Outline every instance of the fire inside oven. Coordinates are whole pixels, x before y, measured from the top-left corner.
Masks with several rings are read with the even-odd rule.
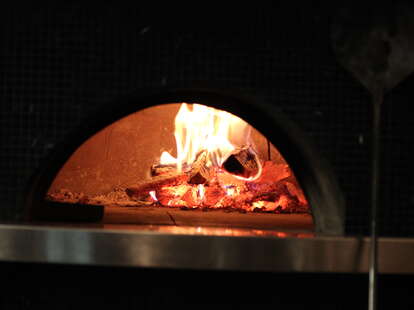
[[[235,105],[215,104],[204,104],[202,100],[166,100],[158,99],[142,108],[137,108],[95,128],[90,136],[79,141],[72,139],[70,147],[58,148],[58,160],[52,159],[43,168],[28,197],[30,211],[33,219],[52,219],[51,213],[67,221],[87,219],[107,224],[121,224],[228,227],[236,228],[292,230],[309,232],[320,231],[337,233],[343,231],[340,198],[328,176],[325,167],[316,159],[312,162],[309,150],[296,141],[291,142],[291,156],[301,177],[300,181],[289,163],[275,145],[279,141],[286,146],[287,134],[274,135],[279,124],[268,118],[271,112],[263,113],[263,119],[273,136],[267,137],[245,120],[259,115],[248,106],[243,118],[231,112],[243,105],[239,102]],[[289,132],[295,131],[289,127]]]
[[[311,225],[310,208],[302,190],[289,166],[274,146],[262,135],[245,121],[228,112],[199,104],[180,103],[151,107],[128,116],[112,124],[83,144],[71,157],[58,174],[47,194],[47,200],[65,203],[81,203],[87,205],[102,205],[113,211],[112,216],[107,216],[107,220],[126,221],[119,217],[122,208],[127,208],[129,223],[162,224],[179,221],[183,224],[191,225],[195,220],[200,221],[205,213],[216,210],[221,212],[213,212],[213,218],[203,224],[222,225],[230,221],[236,226],[266,226],[268,221],[249,216],[251,222],[238,221],[237,213],[258,213],[275,214],[301,214],[295,218],[306,228]],[[171,208],[188,211],[194,210],[185,222],[181,216],[171,213]]]

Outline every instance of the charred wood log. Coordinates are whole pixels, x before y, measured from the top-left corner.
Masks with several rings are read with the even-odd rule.
[[[207,183],[210,179],[211,177],[210,170],[207,166],[208,152],[206,151],[201,151],[203,152],[199,153],[191,167],[191,169],[189,173],[189,179],[188,183],[191,184],[203,184]]]
[[[153,165],[151,168],[151,175],[152,177],[157,176],[163,176],[171,174],[175,171],[176,171],[176,165],[170,164],[166,165],[160,164],[156,165]]]
[[[197,157],[190,170],[180,173],[168,173],[163,170],[164,174],[156,176],[151,179],[136,186],[127,188],[125,193],[135,201],[156,201],[161,205],[173,207],[197,208],[201,207],[241,209],[258,212],[296,212],[302,212],[308,210],[308,205],[304,195],[287,165],[283,164],[277,164],[267,161],[263,163],[261,176],[253,181],[244,181],[235,179],[233,174],[221,174],[238,182],[231,182],[227,179],[221,179],[217,177],[217,170],[207,168],[208,152],[202,152]],[[254,167],[254,163],[249,164],[247,159],[247,164],[242,167]],[[151,191],[155,192],[156,197],[148,196]],[[239,153],[233,153],[235,160]],[[203,190],[202,195],[199,188],[199,184]],[[254,161],[258,158],[254,154]]]
[[[255,152],[249,147],[241,148],[235,150],[224,162],[222,166],[223,169],[232,174],[246,178],[253,177],[259,173],[260,165],[259,159]]]
[[[126,192],[128,196],[134,199],[142,199],[148,195],[150,191],[156,191],[160,190],[164,186],[177,186],[182,184],[188,181],[188,176],[183,173],[179,174],[175,173],[168,174],[154,177],[152,179],[137,185],[133,187],[126,188]]]

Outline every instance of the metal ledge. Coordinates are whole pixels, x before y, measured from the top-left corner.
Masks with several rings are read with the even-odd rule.
[[[0,261],[55,263],[94,265],[202,269],[288,272],[335,272],[356,273],[368,271],[369,238],[312,236],[311,234],[293,234],[267,231],[263,232],[237,229],[180,227],[168,230],[155,226],[107,226],[94,228],[90,226],[66,227],[15,225],[0,225]],[[414,239],[390,238],[379,238],[379,272],[397,274],[414,273]]]

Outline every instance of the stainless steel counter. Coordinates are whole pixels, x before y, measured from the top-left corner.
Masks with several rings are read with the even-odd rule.
[[[60,227],[43,225],[12,225],[0,224],[0,261],[33,262],[96,265],[202,269],[290,272],[367,272],[368,268],[369,238],[313,236],[308,233],[292,233],[238,229],[195,227],[147,226],[137,226],[105,225],[93,227],[86,225]],[[414,239],[390,238],[379,238],[379,272],[384,273],[414,273]]]

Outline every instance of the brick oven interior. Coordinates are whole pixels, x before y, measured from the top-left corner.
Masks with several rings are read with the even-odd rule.
[[[220,172],[220,185],[216,185],[213,172],[210,180],[205,179],[202,173],[196,171],[192,186],[186,181],[177,184],[171,183],[172,189],[166,190],[156,185],[158,179],[175,180],[175,175],[180,176],[172,166],[160,165],[161,153],[169,151],[175,158],[177,150],[174,134],[174,121],[182,103],[167,103],[137,111],[110,124],[82,143],[59,170],[48,188],[44,203],[54,202],[57,209],[60,203],[82,204],[86,208],[97,205],[104,207],[104,214],[101,222],[108,224],[154,224],[186,226],[211,226],[280,229],[313,232],[312,214],[304,193],[286,161],[272,143],[248,123],[244,133],[234,133],[232,144],[241,146],[245,143],[251,143],[256,158],[261,167],[262,175],[273,180],[280,180],[280,190],[265,190],[256,192],[257,196],[276,195],[268,201],[257,199],[256,205],[231,198],[237,196],[233,191],[240,191],[246,181],[237,179],[229,172]],[[281,195],[287,198],[287,202],[274,209]],[[207,192],[204,197],[198,197],[200,188]],[[251,190],[261,184],[260,180],[251,184]],[[230,188],[230,196],[226,195],[226,186]],[[200,166],[207,170],[206,161]],[[160,167],[161,174],[157,174],[156,167]],[[227,204],[223,204],[225,195],[228,199]],[[292,195],[286,186],[291,186]],[[184,191],[180,194],[180,184]],[[268,207],[260,205],[261,200],[263,205],[267,203]],[[170,196],[172,191],[177,196]],[[203,139],[197,135],[195,139]],[[271,194],[273,191],[281,194]],[[169,169],[165,173],[162,169]],[[153,196],[147,194],[152,191]],[[140,187],[145,189],[137,191]]]

